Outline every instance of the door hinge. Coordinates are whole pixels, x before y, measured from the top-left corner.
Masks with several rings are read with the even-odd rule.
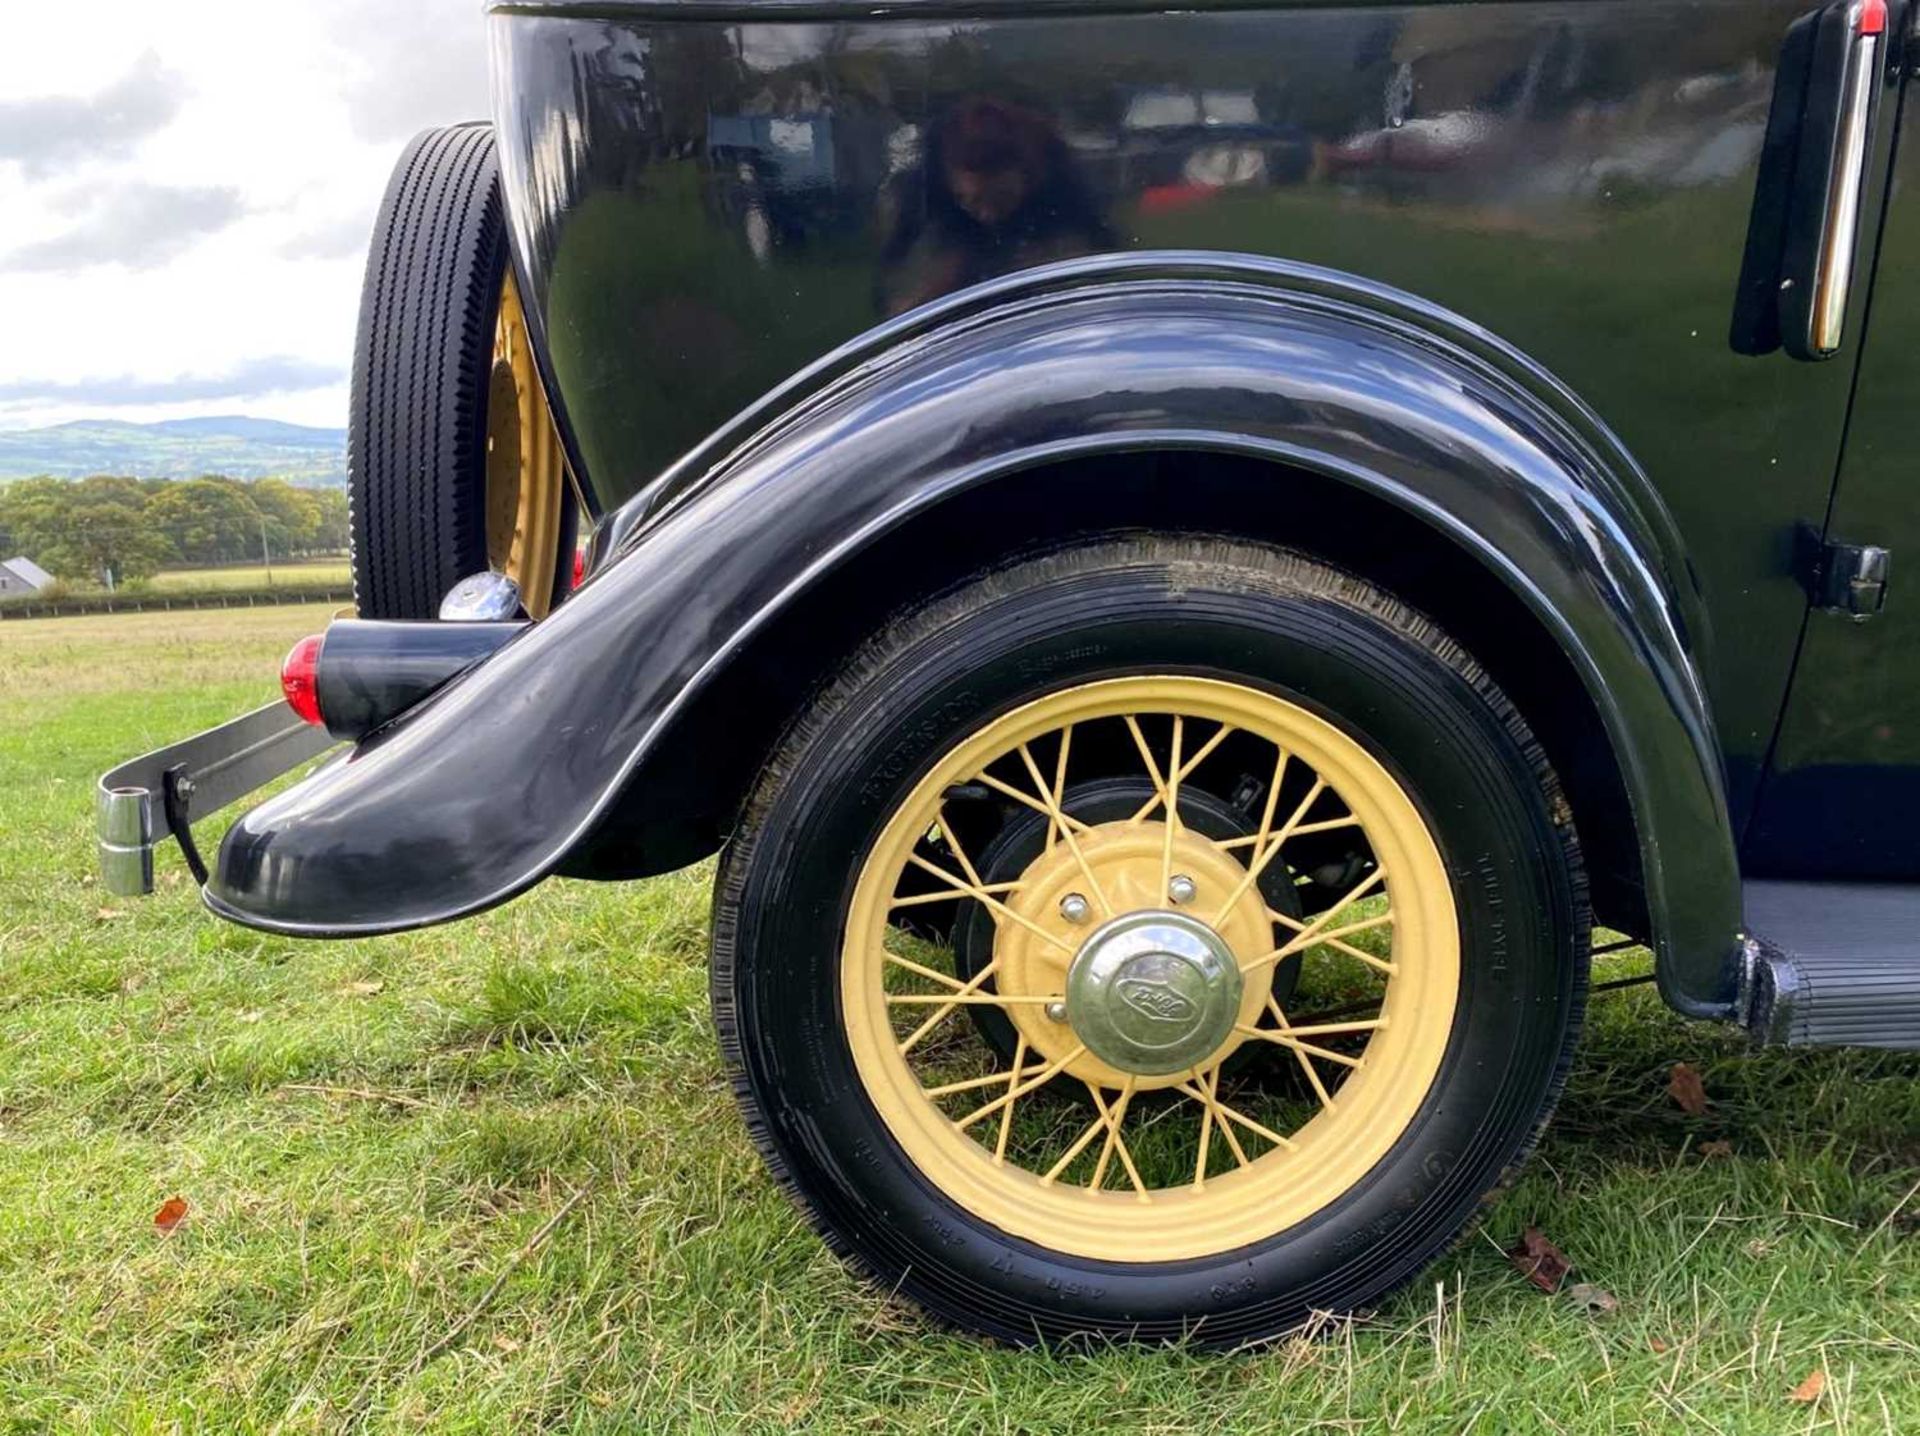
[[[1814,605],[1822,610],[1845,615],[1861,623],[1883,611],[1887,600],[1891,555],[1887,548],[1827,541],[1809,527],[1801,530],[1798,569]]]

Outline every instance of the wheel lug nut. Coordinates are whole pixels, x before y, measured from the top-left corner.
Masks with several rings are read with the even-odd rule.
[[[1085,923],[1089,918],[1091,910],[1088,900],[1078,892],[1068,894],[1061,900],[1059,909],[1063,918],[1076,925]]]
[[[1167,894],[1175,905],[1182,905],[1192,902],[1197,894],[1197,886],[1192,878],[1184,874],[1176,874],[1170,880]]]
[[[1056,1023],[1065,1023],[1068,1019],[1067,1007],[1064,1001],[1053,1001],[1046,1005],[1044,1011],[1049,1020]]]

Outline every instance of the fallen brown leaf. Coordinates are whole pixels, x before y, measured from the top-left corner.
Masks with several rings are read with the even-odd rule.
[[[1510,1262],[1532,1283],[1549,1294],[1557,1292],[1563,1279],[1573,1266],[1570,1259],[1537,1228],[1528,1227],[1524,1232],[1520,1243],[1507,1251]]]
[[[1657,1335],[1649,1338],[1650,1348],[1655,1355],[1665,1354],[1670,1348],[1669,1344],[1663,1339]]]
[[[1696,1150],[1703,1160],[1726,1159],[1733,1156],[1733,1147],[1730,1141],[1723,1139],[1701,1143]]]
[[[1674,1101],[1682,1110],[1693,1116],[1703,1115],[1707,1109],[1708,1101],[1700,1074],[1687,1063],[1677,1063],[1672,1067],[1667,1091]]]
[[[1601,1287],[1590,1283],[1577,1283],[1567,1289],[1566,1298],[1586,1315],[1597,1318],[1609,1315],[1618,1309],[1619,1301],[1612,1293]]]
[[[97,909],[96,918],[100,921],[110,921],[124,917],[125,913],[121,910],[105,907]]]
[[[162,1235],[171,1235],[185,1218],[189,1209],[187,1201],[178,1195],[167,1199],[154,1214],[153,1221],[156,1231]]]
[[[1813,1404],[1819,1400],[1824,1391],[1827,1378],[1824,1369],[1816,1368],[1798,1385],[1789,1394],[1789,1399],[1799,1404]]]
[[[377,995],[384,991],[385,984],[383,980],[353,981],[337,989],[338,995],[353,997],[368,997]]]
[[[505,1354],[511,1354],[520,1350],[522,1346],[521,1341],[503,1334],[495,1334],[492,1339],[492,1343],[496,1349]]]

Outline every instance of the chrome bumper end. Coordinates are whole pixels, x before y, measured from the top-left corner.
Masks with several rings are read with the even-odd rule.
[[[154,847],[170,836],[179,841],[197,880],[205,882],[205,870],[192,840],[190,824],[252,792],[333,747],[337,741],[322,728],[305,723],[283,703],[275,702],[234,720],[122,764],[102,776],[96,787],[96,822],[100,871],[105,890],[116,896],[140,896],[154,890]]]

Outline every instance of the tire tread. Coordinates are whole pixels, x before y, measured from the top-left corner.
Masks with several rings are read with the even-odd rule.
[[[408,145],[396,167],[381,207],[368,257],[355,349],[349,423],[349,496],[355,601],[363,618],[430,618],[436,616],[441,596],[461,577],[485,565],[485,428],[494,321],[507,262],[505,215],[492,127],[476,122],[426,131]]]

